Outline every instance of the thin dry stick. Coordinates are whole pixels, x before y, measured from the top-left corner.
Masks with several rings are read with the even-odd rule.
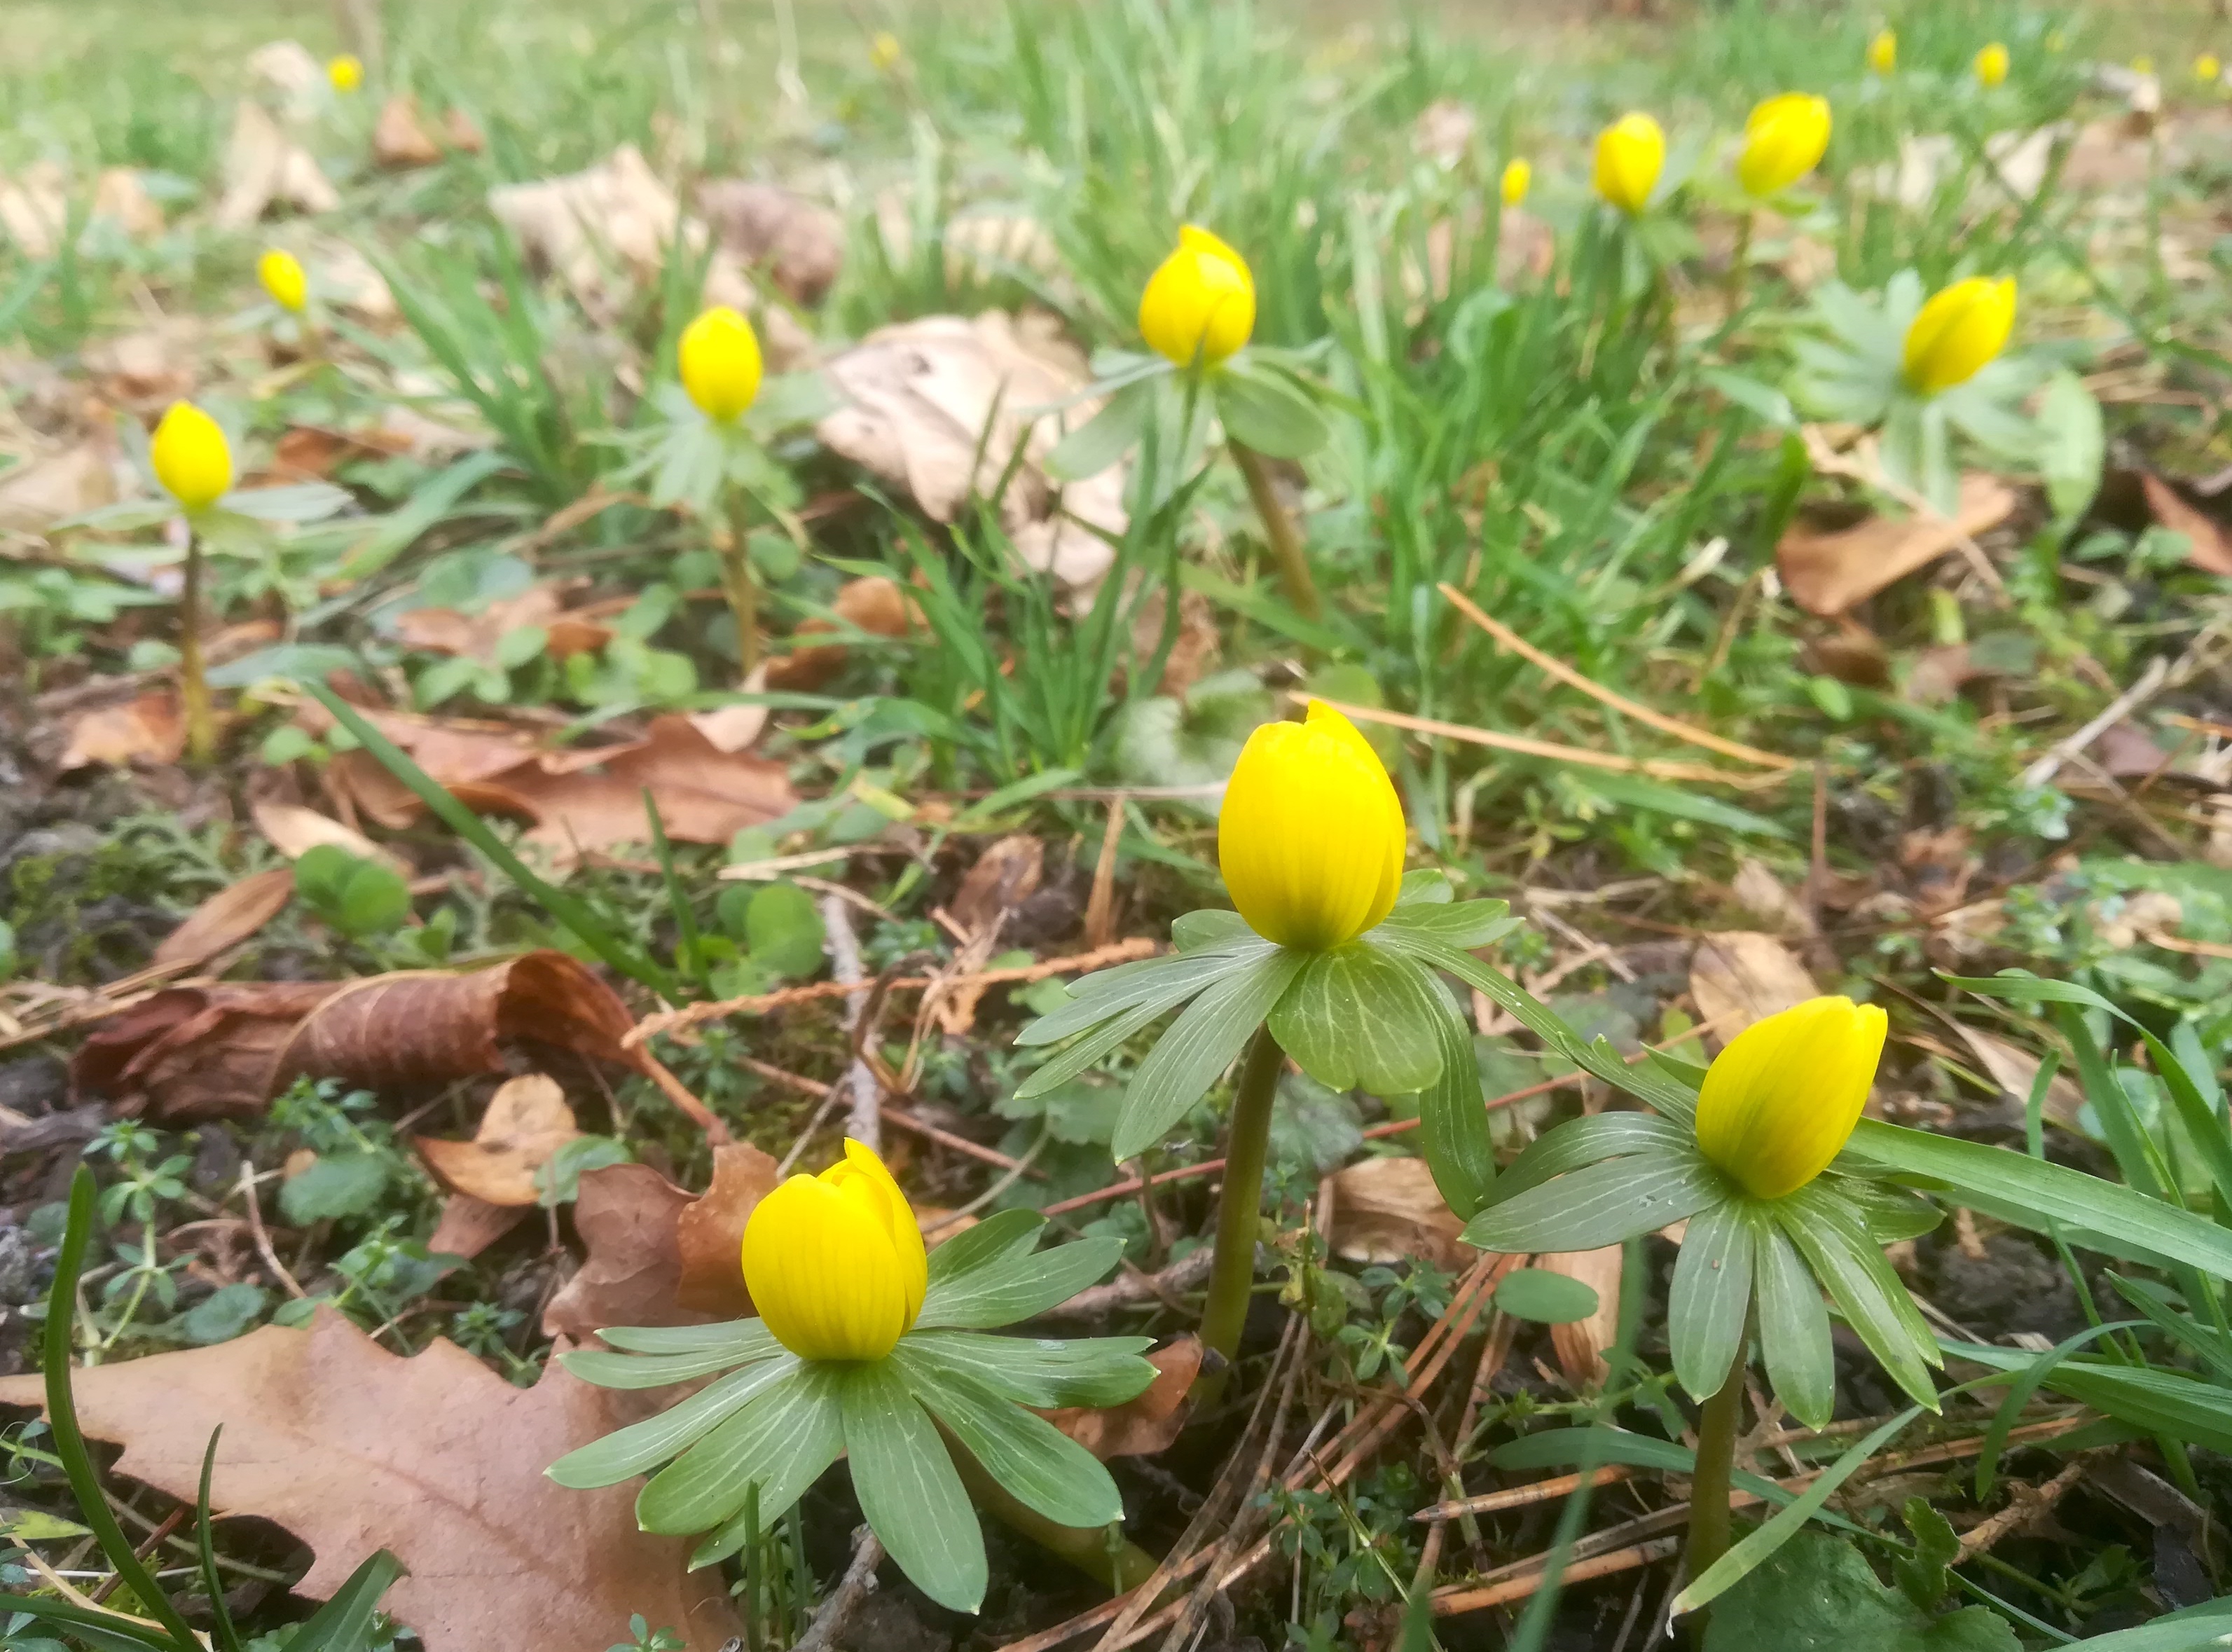
[[[821,1604],[808,1629],[793,1648],[791,1652],[819,1652],[834,1642],[857,1607],[876,1587],[875,1570],[884,1556],[883,1547],[870,1528],[864,1525],[854,1532],[852,1557],[837,1588]]]
[[[1605,1465],[1585,1476],[1576,1472],[1525,1485],[1448,1500],[1418,1512],[1413,1518],[1419,1522],[1439,1523],[1472,1514],[1501,1512],[1565,1496],[1586,1486],[1594,1488],[1631,1478],[1634,1471],[1621,1465]]]
[[[1021,1172],[1043,1181],[1044,1174],[1029,1169],[1022,1161],[931,1124],[905,1109],[886,1102],[879,1110],[885,1122],[1012,1174]],[[832,1085],[749,1056],[740,1056],[739,1064],[756,1073],[809,1096],[827,1101],[834,1092]],[[805,1133],[810,1137],[818,1123]]]
[[[2041,1518],[2082,1479],[2098,1456],[2117,1448],[2105,1447],[2080,1454],[2046,1483],[2035,1488],[2019,1487],[2012,1488],[2009,1505],[1963,1533],[1959,1539],[1960,1564],[1992,1547],[1999,1539]]]
[[[1720,784],[1749,790],[1781,782],[1784,773],[1742,774],[1697,764],[1619,756],[1535,739],[1314,696],[1301,696],[1318,699],[1355,722],[1372,722],[1528,755],[1547,758],[1621,773],[1640,774],[1659,779]]]
[[[1594,682],[1571,666],[1538,649],[1483,611],[1453,585],[1443,583],[1439,592],[1469,620],[1501,644],[1550,675],[1629,717],[1692,744],[1768,768],[1788,770],[1795,767],[1798,761],[1715,735],[1643,705]]]
[[[1097,948],[1107,945],[1114,937],[1114,879],[1119,844],[1129,800],[1120,791],[1110,801],[1108,815],[1085,915],[1085,932],[1088,945]]]
[[[846,1029],[855,1053],[839,1088],[849,1090],[848,1136],[876,1151],[881,1149],[880,1086],[859,1048],[869,995],[863,981],[861,958],[845,903],[833,896],[824,896],[821,908],[827,932],[835,982],[853,988],[846,994]]]
[[[1641,1567],[1673,1556],[1682,1545],[1679,1538],[1665,1537],[1646,1540],[1609,1553],[1572,1562],[1563,1568],[1560,1574],[1563,1584],[1571,1584]],[[1512,1603],[1533,1595],[1541,1587],[1546,1574],[1541,1570],[1497,1584],[1452,1592],[1436,1591],[1431,1606],[1436,1616],[1448,1616]]]
[[[252,1239],[259,1255],[276,1279],[293,1299],[302,1299],[307,1296],[304,1290],[278,1258],[262,1216],[256,1187],[256,1173],[251,1163],[245,1161],[240,1166],[238,1189],[243,1198]]]
[[[647,1016],[621,1039],[623,1047],[633,1048],[651,1036],[677,1033],[704,1021],[745,1013],[762,1013],[826,999],[847,997],[860,988],[857,984],[832,980],[774,992],[699,1004]],[[1160,949],[1148,937],[1132,937],[1087,953],[1044,961],[1028,966],[987,970],[944,981],[944,985],[1023,983],[1065,974],[1086,972],[1152,956]],[[897,977],[886,983],[887,990],[918,990],[939,982],[936,976]]]

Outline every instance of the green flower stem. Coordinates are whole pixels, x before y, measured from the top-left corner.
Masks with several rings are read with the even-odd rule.
[[[726,540],[719,545],[725,591],[736,627],[741,674],[748,677],[758,664],[760,651],[756,587],[750,563],[748,539],[748,515],[743,495],[734,495]]]
[[[1746,1331],[1722,1389],[1705,1403],[1700,1415],[1685,1568],[1689,1579],[1698,1579],[1730,1546],[1730,1480],[1744,1389]],[[1692,1626],[1692,1636],[1703,1636],[1704,1612],[1699,1611]]]
[[[216,728],[205,677],[200,637],[203,606],[204,555],[201,539],[190,519],[179,612],[179,653],[182,706],[189,756],[197,766],[206,766],[216,755]]]
[[[1205,1374],[1195,1387],[1198,1409],[1206,1409],[1217,1398],[1236,1353],[1252,1289],[1263,1177],[1274,1103],[1285,1053],[1267,1026],[1256,1032],[1244,1062],[1230,1124],[1214,1252],[1200,1332],[1204,1344],[1223,1358],[1225,1369]]]
[[[1322,607],[1298,528],[1275,491],[1262,456],[1236,441],[1230,441],[1228,447],[1243,477],[1249,496],[1262,522],[1289,605],[1304,619],[1316,620],[1321,617]]]
[[[1742,312],[1747,295],[1749,262],[1755,214],[1748,205],[1739,221],[1728,275],[1727,297],[1729,321],[1734,322]]]
[[[963,1484],[976,1506],[1024,1537],[1107,1586],[1113,1593],[1123,1593],[1145,1582],[1158,1567],[1155,1556],[1118,1534],[1119,1528],[1081,1528],[1061,1526],[1026,1506],[1002,1487],[953,1436],[941,1427]]]

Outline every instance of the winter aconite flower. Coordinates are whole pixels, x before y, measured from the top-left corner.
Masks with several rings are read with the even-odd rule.
[[[217,423],[201,409],[187,401],[173,402],[154,431],[151,444],[151,462],[157,481],[190,516],[206,509],[230,489],[235,475],[228,439]]]
[[[1531,163],[1524,159],[1515,159],[1508,163],[1502,174],[1500,186],[1502,203],[1508,208],[1519,206],[1525,201],[1531,185],[1532,172]]]
[[[1628,113],[1602,131],[1597,139],[1594,154],[1593,185],[1606,202],[1632,216],[1640,213],[1650,199],[1663,171],[1666,145],[1663,130],[1652,116],[1640,112]]]
[[[742,1246],[742,1268],[755,1305],[769,1331],[789,1351],[809,1360],[877,1361],[887,1355],[921,1311],[927,1284],[926,1251],[918,1226],[902,1191],[874,1151],[848,1137],[844,1160],[817,1176],[795,1175],[760,1202],[748,1222]]]
[[[264,251],[257,263],[258,280],[268,295],[283,310],[300,314],[307,305],[308,284],[306,273],[301,262],[291,254],[277,248]]]
[[[869,53],[871,65],[878,73],[889,75],[901,64],[904,55],[902,45],[896,35],[887,30],[879,30],[870,38]]]
[[[327,64],[327,74],[329,83],[335,91],[346,94],[355,91],[361,84],[364,74],[362,62],[354,55],[342,54],[331,58]]]
[[[1695,1130],[1700,1151],[1756,1198],[1778,1199],[1811,1182],[1835,1157],[1854,1130],[1871,1089],[1888,1023],[1882,1008],[1830,995],[1814,998],[1755,1022],[1731,1040],[1710,1066],[1698,1095]]]
[[[2007,80],[2011,67],[2008,49],[2002,43],[1995,42],[1984,46],[1976,55],[1973,65],[1975,75],[1981,85],[1988,88],[1998,87]]]
[[[2213,53],[2204,52],[2196,56],[2192,68],[2196,80],[2208,85],[2217,82],[2222,76],[2222,64],[2218,56]]]
[[[1207,230],[1188,224],[1181,229],[1178,246],[1152,275],[1143,292],[1139,314],[1140,333],[1151,348],[1179,366],[1218,364],[1248,343],[1256,320],[1256,288],[1249,266],[1234,249]]]
[[[1748,194],[1758,199],[1779,194],[1813,170],[1826,151],[1832,127],[1831,110],[1826,98],[1792,92],[1770,98],[1759,104],[1749,115],[1737,165],[1738,179]]]
[[[1314,952],[1340,945],[1379,923],[1393,905],[1402,875],[1406,835],[1401,805],[1380,759],[1346,716],[1320,702],[1311,702],[1305,722],[1279,722],[1261,726],[1249,737],[1229,783],[1219,822],[1219,862],[1238,912],[1258,935],[1286,947]]]
[[[1930,396],[1968,381],[2002,352],[2010,334],[2016,306],[2016,287],[2013,278],[1969,277],[1937,293],[1924,304],[1907,330],[1903,348],[1903,374],[1909,387],[1920,395]]]
[[[1877,75],[1885,76],[1891,75],[1896,68],[1898,54],[1898,39],[1894,30],[1885,27],[1878,31],[1870,39],[1865,56],[1869,68]]]
[[[716,306],[703,312],[684,330],[678,343],[678,369],[684,388],[695,405],[710,418],[723,424],[732,422],[754,404],[762,383],[763,366],[760,345],[749,321],[729,306]]]

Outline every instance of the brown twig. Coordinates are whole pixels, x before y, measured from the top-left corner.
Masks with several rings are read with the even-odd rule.
[[[2079,1454],[2049,1480],[2036,1487],[2012,1486],[2008,1506],[1984,1519],[1961,1535],[1959,1565],[1991,1548],[1996,1542],[2043,1516],[2083,1478],[2095,1457],[2115,1448],[2105,1447]]]
[[[1532,1596],[1541,1585],[1547,1573],[1540,1568],[1495,1584],[1469,1588],[1437,1590],[1432,1599],[1432,1609],[1436,1616],[1448,1616],[1511,1603]],[[1664,1537],[1645,1540],[1611,1552],[1571,1562],[1561,1568],[1561,1582],[1570,1584],[1632,1570],[1667,1558],[1677,1552],[1682,1545],[1677,1538]]]
[[[1317,698],[1354,722],[1379,723],[1420,733],[1508,751],[1622,773],[1640,774],[1659,779],[1728,785],[1741,789],[1755,789],[1780,783],[1788,771],[1776,770],[1761,774],[1740,773],[1699,764],[1628,757],[1385,709],[1308,696],[1297,697]]]
[[[257,1254],[276,1279],[292,1298],[302,1300],[307,1293],[278,1257],[263,1219],[256,1189],[256,1173],[251,1163],[243,1161],[240,1167],[238,1186],[245,1202],[248,1223]]]
[[[876,1588],[875,1570],[884,1556],[883,1547],[870,1528],[864,1525],[854,1532],[852,1557],[836,1589],[821,1603],[808,1629],[794,1646],[791,1652],[821,1652],[834,1642],[859,1604]]]

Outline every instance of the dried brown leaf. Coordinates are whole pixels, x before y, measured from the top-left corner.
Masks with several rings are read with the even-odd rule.
[[[681,1270],[672,1295],[675,1306],[719,1319],[745,1317],[754,1312],[741,1270],[741,1248],[744,1228],[758,1202],[775,1189],[780,1180],[776,1160],[755,1145],[732,1143],[714,1149],[712,1182],[707,1191],[680,1209],[676,1215],[676,1243]]]
[[[2232,575],[2232,537],[2216,519],[2185,500],[2168,482],[2151,472],[2139,473],[2149,511],[2161,527],[2183,535],[2190,541],[2189,560],[2196,566],[2217,575]]]
[[[648,1166],[631,1163],[600,1167],[581,1175],[574,1223],[587,1253],[584,1262],[552,1299],[544,1312],[542,1328],[545,1335],[585,1341],[607,1326],[683,1325],[705,1322],[710,1315],[681,1308],[675,1299],[683,1268],[677,1232],[680,1213],[693,1202],[692,1195]]]
[[[313,214],[332,211],[340,205],[339,195],[308,152],[288,135],[258,100],[245,97],[239,101],[223,167],[224,193],[215,212],[215,224],[222,230],[240,230],[258,221],[275,203]]]
[[[1963,1024],[1957,1031],[1986,1073],[2019,1104],[2027,1105],[2042,1063],[2039,1057],[1998,1036]],[[2066,1126],[2073,1126],[2084,1103],[2083,1092],[2066,1071],[2058,1070],[2049,1083],[2043,1105],[2045,1116]]]
[[[141,763],[165,764],[177,761],[185,747],[185,729],[176,690],[165,687],[149,690],[123,703],[89,709],[75,715],[68,724],[68,744],[57,765],[64,771],[94,764],[122,768]]]
[[[918,606],[896,581],[883,576],[867,576],[850,580],[840,588],[832,607],[841,619],[861,631],[888,638],[902,638],[925,624]],[[841,669],[850,652],[846,644],[801,645],[800,638],[835,631],[836,627],[827,620],[811,617],[795,628],[790,653],[766,665],[766,683],[771,687],[805,691],[820,688]]]
[[[1732,931],[1705,936],[1698,942],[1690,962],[1690,986],[1701,1018],[1713,1027],[1711,1036],[1723,1045],[1756,1020],[1820,994],[1819,990],[1805,965],[1777,937],[1760,932]]]
[[[204,1447],[221,1424],[211,1492],[219,1514],[269,1519],[314,1550],[314,1565],[295,1590],[313,1598],[328,1597],[370,1552],[386,1547],[407,1569],[381,1603],[431,1652],[468,1652],[526,1641],[555,1652],[602,1652],[624,1635],[631,1612],[682,1632],[693,1652],[713,1652],[736,1629],[725,1584],[716,1572],[688,1573],[689,1542],[639,1532],[630,1486],[587,1492],[557,1487],[542,1471],[560,1456],[639,1416],[626,1396],[586,1384],[553,1361],[533,1390],[517,1389],[444,1338],[408,1359],[386,1351],[330,1307],[320,1309],[309,1329],[267,1326],[225,1344],[83,1369],[74,1383],[80,1420],[88,1435],[124,1446],[115,1471],[190,1502],[196,1494]],[[42,1385],[36,1375],[0,1381],[0,1403],[40,1404]]]
[[[406,170],[437,165],[444,158],[443,146],[424,129],[415,96],[399,93],[391,96],[380,112],[372,138],[373,158],[378,165],[393,170]]]
[[[1564,1275],[1591,1286],[1598,1294],[1597,1311],[1582,1320],[1549,1326],[1553,1347],[1561,1370],[1577,1389],[1592,1389],[1602,1383],[1609,1371],[1603,1356],[1616,1338],[1623,1269],[1623,1252],[1617,1246],[1587,1252],[1547,1254],[1537,1257],[1534,1266],[1545,1271]]]
[[[509,1079],[492,1096],[470,1143],[420,1137],[412,1139],[435,1176],[451,1190],[496,1206],[523,1207],[537,1203],[542,1195],[537,1174],[562,1147],[581,1135],[561,1085],[548,1075],[535,1073]]]
[[[1147,1389],[1133,1399],[1118,1406],[1104,1408],[1065,1408],[1042,1413],[1054,1426],[1103,1461],[1119,1456],[1155,1455],[1171,1446],[1188,1419],[1187,1397],[1199,1374],[1204,1351],[1199,1338],[1189,1333],[1145,1356],[1158,1373]]]
[[[436,1227],[427,1241],[428,1251],[472,1260],[509,1234],[526,1215],[528,1206],[497,1206],[458,1192],[446,1197]]]
[[[1392,1265],[1416,1259],[1450,1270],[1471,1255],[1460,1239],[1463,1226],[1442,1197],[1424,1160],[1411,1156],[1364,1158],[1333,1175],[1332,1247],[1343,1259],[1371,1264]]]
[[[516,630],[538,629],[546,633],[546,652],[561,661],[574,653],[596,651],[610,641],[613,632],[601,622],[564,612],[561,593],[551,586],[537,586],[515,597],[494,602],[471,616],[447,607],[405,611],[395,619],[395,636],[406,647],[448,655],[467,657],[489,665],[498,664],[498,650],[505,637]]]
[[[1027,833],[1015,833],[997,839],[984,849],[964,878],[947,910],[962,930],[972,936],[981,935],[1037,891],[1042,874],[1044,846],[1040,839]]]
[[[2012,513],[2017,499],[2013,489],[1994,476],[1974,472],[1963,476],[1953,519],[1874,516],[1855,524],[1826,530],[1803,521],[1792,525],[1777,546],[1777,562],[1785,585],[1800,606],[1818,616],[1835,617],[1956,547],[1963,536],[1971,538],[1999,524]]]
[[[209,897],[157,946],[150,962],[159,965],[199,962],[245,941],[282,910],[293,895],[294,876],[291,866],[281,866],[249,875]]]
[[[765,268],[775,283],[796,303],[808,308],[821,301],[842,269],[845,227],[834,213],[780,185],[741,179],[708,181],[698,190],[698,203],[723,244],[749,268]]]
[[[66,450],[20,463],[0,478],[0,527],[41,534],[60,521],[114,502],[118,496],[111,443],[98,435]]]
[[[251,805],[250,813],[257,827],[274,847],[290,860],[298,859],[314,847],[334,846],[388,868],[407,878],[412,872],[408,864],[351,827],[304,806],[267,799]]]

